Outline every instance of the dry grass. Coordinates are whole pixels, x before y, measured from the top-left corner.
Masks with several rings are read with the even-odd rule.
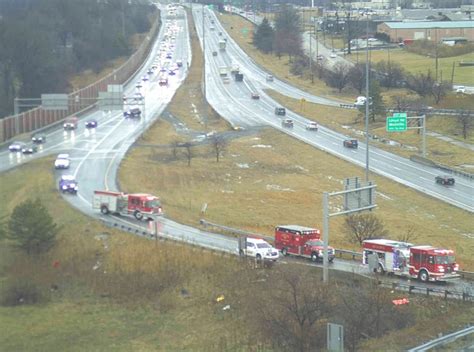
[[[390,61],[399,63],[405,70],[411,73],[417,73],[421,72],[426,73],[429,69],[434,75],[436,67],[435,64],[435,60],[436,59],[408,52],[402,49],[392,49],[388,50],[375,50],[370,52],[370,61],[373,62],[388,61],[390,56]],[[453,61],[455,63],[454,80],[454,84],[474,85],[474,76],[472,73],[472,67],[467,66],[463,67],[458,66],[459,61],[472,61],[474,58],[474,53],[470,53],[454,57],[440,58],[438,60],[438,76],[444,80],[451,81]],[[365,62],[365,54],[359,52],[359,62]],[[356,62],[356,54],[346,57]]]
[[[354,131],[364,131],[363,120],[357,111],[340,109],[307,102],[302,105],[299,100],[290,98],[272,91],[267,91],[268,94],[282,105],[285,106],[301,115],[318,122],[334,130],[356,137],[360,137],[360,135]],[[470,169],[462,165],[474,165],[474,153],[465,148],[459,147],[434,137],[427,136],[426,140],[427,150],[427,157],[442,164],[460,168],[469,171]],[[393,146],[380,142],[372,142],[376,146],[399,155],[406,157],[419,153],[417,150],[411,150],[418,147],[421,151],[421,136],[417,134],[416,129],[402,133],[390,133],[386,132],[385,121],[379,121],[370,125],[370,133],[378,136],[382,139],[388,139],[396,141],[402,146]],[[427,129],[441,133],[454,132],[452,117],[437,117],[427,119]],[[350,129],[342,127],[347,125]]]
[[[202,215],[200,211],[203,203],[209,204],[205,216],[209,221],[271,235],[275,224],[292,223],[322,228],[322,192],[341,189],[341,182],[345,177],[363,176],[363,170],[273,130],[266,130],[256,137],[247,137],[232,141],[223,159],[218,164],[207,146],[195,147],[196,156],[189,168],[184,157],[173,161],[169,151],[134,150],[123,163],[119,175],[123,188],[128,191],[147,191],[161,196],[168,217],[196,227]],[[472,234],[472,215],[378,176],[373,176],[379,192],[377,213],[384,221],[394,239],[411,228],[418,234],[417,243],[427,243],[455,249],[463,267],[474,268],[472,256],[474,244],[466,235]],[[331,220],[331,242],[335,247],[360,249],[348,243],[343,233],[342,217]],[[165,122],[160,122],[149,131],[159,139],[162,130],[169,133]],[[138,176],[134,171],[138,165],[147,165],[147,171]],[[266,145],[272,148],[261,148],[256,145]],[[148,174],[156,175],[149,179]]]

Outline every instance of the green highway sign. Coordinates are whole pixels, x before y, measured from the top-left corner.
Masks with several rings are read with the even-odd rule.
[[[386,122],[386,128],[387,132],[399,132],[406,131],[407,129],[407,114],[405,113],[394,113],[392,117],[387,117]]]

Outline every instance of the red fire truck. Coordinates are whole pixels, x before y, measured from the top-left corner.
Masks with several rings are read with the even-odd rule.
[[[275,227],[275,248],[281,251],[283,255],[293,255],[308,258],[315,262],[323,260],[323,251],[324,245],[321,239],[321,235],[320,230],[312,228],[296,225],[285,225]],[[336,253],[332,247],[328,247],[328,258],[329,262],[333,261]]]
[[[93,201],[92,203],[94,209],[99,209],[103,215],[111,213],[122,215],[129,214],[127,215],[132,215],[138,220],[145,218],[153,220],[156,216],[162,215],[162,209],[160,201],[158,197],[148,194],[139,193],[137,194],[127,194],[119,192],[103,191],[94,191]]]
[[[445,281],[457,278],[460,276],[457,272],[460,266],[455,262],[454,251],[446,249],[441,249],[426,245],[416,246],[410,243],[395,241],[384,239],[371,239],[363,241],[363,263],[368,265],[372,257],[378,262],[372,263],[374,270],[380,273],[388,273],[412,278],[416,278],[423,282],[432,281]]]

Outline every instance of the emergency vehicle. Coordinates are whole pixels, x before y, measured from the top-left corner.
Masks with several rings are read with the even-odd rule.
[[[321,239],[321,235],[320,230],[312,228],[296,225],[285,225],[275,227],[275,247],[282,252],[284,256],[292,254],[291,255],[308,258],[315,262],[323,260],[323,254],[324,245]],[[334,248],[328,246],[328,259],[330,263],[334,260],[335,254]]]
[[[384,239],[372,239],[363,241],[363,264],[369,265],[371,258],[376,258],[375,268],[373,263],[374,270],[382,274],[386,273],[418,279],[423,282],[432,281],[445,281],[459,277],[458,271],[460,266],[455,262],[454,251],[447,249],[441,249],[426,245],[416,246],[410,243],[403,242]]]
[[[93,209],[99,209],[103,215],[111,213],[122,215],[133,215],[137,220],[141,220],[144,218],[153,220],[155,217],[163,214],[161,204],[158,197],[148,194],[141,193],[135,194],[128,194],[120,192],[102,191],[94,191],[93,202]]]

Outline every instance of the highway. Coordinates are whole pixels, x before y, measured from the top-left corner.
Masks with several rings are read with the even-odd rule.
[[[322,126],[317,133],[304,129],[309,120],[291,111],[287,111],[287,118],[294,119],[295,125],[293,129],[283,128],[281,124],[282,119],[274,113],[275,107],[280,106],[271,98],[265,94],[264,89],[271,88],[282,94],[296,98],[304,98],[308,101],[327,105],[338,106],[339,102],[313,96],[276,79],[272,82],[266,82],[267,73],[253,62],[230,37],[221,26],[215,13],[205,9],[206,13],[205,21],[206,73],[206,96],[211,105],[227,120],[234,126],[244,127],[259,126],[270,126],[340,158],[365,168],[366,160],[366,151],[365,144],[362,139],[358,149],[343,148],[343,140],[349,138]],[[474,212],[474,180],[459,176],[456,180],[456,184],[451,187],[440,186],[434,182],[435,176],[442,174],[438,169],[416,163],[410,160],[385,151],[370,145],[370,171],[378,174],[470,212]],[[225,66],[229,67],[233,64],[238,64],[244,76],[244,82],[236,82],[231,78],[227,85],[219,76],[219,67]],[[198,26],[198,33],[202,41],[202,8],[194,6],[193,11],[195,22]],[[227,38],[227,46],[225,51],[219,51],[218,45],[220,38]],[[251,100],[251,92],[258,92],[261,96],[260,100]],[[212,55],[213,51],[219,52],[217,56]],[[215,27],[214,31],[208,30],[211,26]]]
[[[153,74],[140,90],[146,98],[143,108],[144,113],[141,119],[125,119],[122,111],[106,112],[94,111],[81,118],[79,128],[73,132],[65,132],[60,125],[47,134],[48,140],[37,154],[26,157],[18,153],[0,152],[0,171],[8,170],[36,158],[62,153],[69,153],[71,158],[71,169],[62,171],[54,170],[57,181],[63,174],[73,174],[79,182],[78,196],[68,195],[63,196],[67,201],[86,215],[102,220],[110,226],[133,228],[142,233],[147,231],[148,223],[138,221],[130,217],[103,216],[98,210],[92,210],[91,202],[94,190],[118,190],[117,179],[117,171],[121,161],[129,148],[145,129],[152,124],[170,101],[187,74],[187,65],[183,65],[176,75],[169,77],[169,85],[165,87],[158,84],[158,74]],[[241,84],[232,83],[224,86],[217,75],[216,66],[208,63],[207,79],[209,95],[214,95],[213,90],[221,90],[222,95],[217,98],[225,101],[229,111],[234,111],[236,120],[243,125],[267,124],[280,129],[280,121],[272,115],[266,117],[268,109],[273,108],[271,99],[264,97],[255,105],[261,105],[261,113],[253,112],[255,108],[250,102],[249,93],[254,89],[261,91],[262,87],[256,79],[254,88],[248,82]],[[191,55],[188,30],[184,13],[176,21],[175,40],[171,63],[160,54],[160,47],[164,41],[165,31],[174,20],[167,19],[166,11],[162,11],[163,25],[146,63],[125,86],[124,91],[128,97],[136,92],[136,82],[143,77],[150,66],[159,59],[161,66],[169,66],[177,60],[191,63]],[[238,251],[237,239],[193,228],[162,217],[156,223],[160,236],[194,244],[204,247],[237,255]],[[316,133],[306,131],[303,127],[304,120],[293,113],[289,114],[298,121],[293,131],[284,131],[292,135],[315,145],[329,143],[334,137],[330,130],[324,129]],[[364,275],[368,275],[368,269],[359,262],[346,261],[337,259],[330,269],[352,272]],[[89,130],[84,129],[84,121],[95,118],[99,123],[97,129]],[[339,142],[340,156],[349,159],[354,158],[353,152],[343,149]],[[250,119],[245,120],[245,114],[236,114],[244,107],[253,114]],[[290,258],[281,261],[282,263],[293,262],[302,264],[320,266],[307,261],[294,261]],[[461,290],[472,285],[462,282],[450,286]],[[234,100],[229,101],[229,96],[235,96],[240,105],[232,108]],[[210,46],[217,44],[217,39],[210,42]],[[256,75],[265,77],[263,72]],[[330,148],[337,149],[336,145]]]

